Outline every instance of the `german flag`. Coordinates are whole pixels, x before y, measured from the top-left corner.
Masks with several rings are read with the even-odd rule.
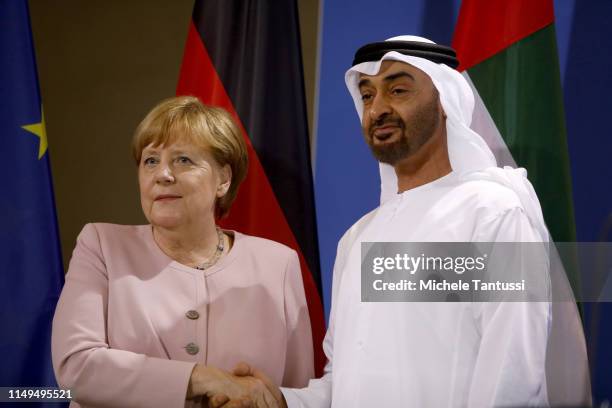
[[[222,107],[232,113],[241,127],[249,149],[249,171],[228,218],[222,221],[224,226],[249,234],[275,240],[295,249],[299,255],[312,328],[316,374],[320,377],[325,361],[322,345],[325,328],[321,298],[321,284],[308,130],[303,77],[297,4],[295,0],[253,1],[225,0],[196,0],[190,25],[176,95],[195,95],[205,103]]]

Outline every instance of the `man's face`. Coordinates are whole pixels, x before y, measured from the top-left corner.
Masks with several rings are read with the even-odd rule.
[[[438,93],[429,76],[420,70],[406,63],[395,61],[384,61],[378,74],[373,76],[362,74],[359,81],[359,88],[364,106],[362,125],[365,139],[377,160],[394,166],[400,161],[415,154],[427,141],[431,139],[442,122],[443,113],[439,101]]]

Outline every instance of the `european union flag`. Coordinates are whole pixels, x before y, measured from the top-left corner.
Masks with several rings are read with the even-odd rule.
[[[0,273],[0,386],[56,386],[51,364],[50,341],[52,317],[64,279],[57,225],[43,110],[39,90],[27,0],[0,0],[0,49],[2,60],[0,67],[0,172]]]

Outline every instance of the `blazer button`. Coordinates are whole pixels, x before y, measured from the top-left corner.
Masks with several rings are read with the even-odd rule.
[[[185,313],[187,314],[185,314],[188,319],[194,320],[198,319],[200,315],[199,314],[196,310],[190,310]]]
[[[199,352],[199,348],[197,344],[193,343],[189,343],[189,344],[185,346],[186,352],[191,355],[195,355],[196,354]]]

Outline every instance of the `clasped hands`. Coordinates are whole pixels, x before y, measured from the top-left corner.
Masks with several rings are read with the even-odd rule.
[[[264,374],[258,370],[251,368],[247,363],[239,363],[231,374],[214,367],[196,364],[192,372],[187,393],[187,399],[192,400],[201,399],[204,406],[211,408],[287,408],[287,406],[283,396],[278,387]]]

